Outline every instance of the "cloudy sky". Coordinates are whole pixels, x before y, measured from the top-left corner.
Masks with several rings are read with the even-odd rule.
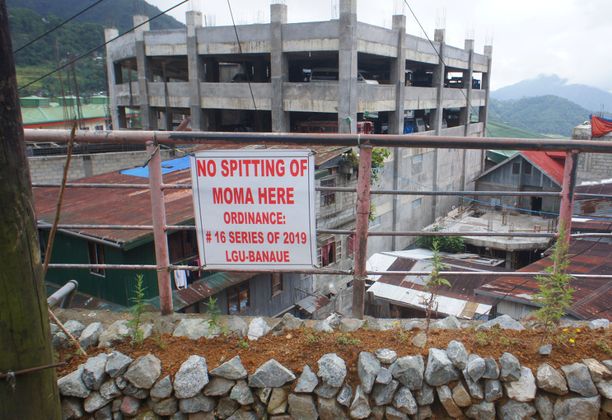
[[[493,44],[492,88],[496,89],[541,74],[556,74],[572,83],[582,83],[612,91],[612,63],[611,56],[612,25],[609,20],[612,15],[612,0],[445,0],[407,0],[431,38],[436,27],[446,27],[447,44],[462,47],[466,37],[475,39],[476,51],[481,53],[485,44]],[[391,27],[391,15],[399,13],[407,15],[407,32],[423,37],[423,33],[402,0],[358,0],[358,20],[377,25]],[[288,22],[324,20],[337,17],[338,0],[280,0],[288,6]],[[226,0],[190,0],[184,5],[172,11],[171,15],[183,22],[186,10],[200,10],[214,25],[229,25],[231,21]],[[269,4],[278,0],[230,0],[237,24],[269,22]],[[163,10],[176,4],[178,0],[146,0]]]

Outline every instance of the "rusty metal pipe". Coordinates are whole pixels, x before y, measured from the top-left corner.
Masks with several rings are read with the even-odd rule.
[[[78,282],[75,280],[70,280],[51,295],[47,298],[47,302],[50,309],[51,308],[55,307],[58,303],[62,302],[62,307],[65,307],[65,303],[69,302],[71,295],[75,292],[78,287]]]

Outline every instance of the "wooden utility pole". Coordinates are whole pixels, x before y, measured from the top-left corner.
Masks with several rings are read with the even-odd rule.
[[[11,379],[0,381],[0,417],[8,419],[60,419],[60,405],[55,372],[53,368],[44,367],[53,364],[53,357],[48,320],[45,289],[43,283],[41,262],[34,214],[28,163],[26,158],[11,41],[5,0],[0,0],[0,250],[0,375],[15,372]]]

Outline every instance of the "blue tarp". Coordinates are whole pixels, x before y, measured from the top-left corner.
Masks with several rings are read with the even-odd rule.
[[[162,174],[166,174],[190,168],[189,155],[184,157],[170,160],[162,162]],[[147,178],[149,177],[149,172],[148,167],[138,167],[134,168],[128,169],[120,171],[121,174]]]

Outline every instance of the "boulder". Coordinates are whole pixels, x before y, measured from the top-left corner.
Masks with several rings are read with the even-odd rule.
[[[67,397],[61,399],[61,415],[63,420],[74,420],[79,419],[84,416],[84,413],[82,401],[78,398]]]
[[[281,319],[281,321],[275,329],[281,328],[283,330],[292,330],[302,328],[305,322],[301,319],[296,317],[290,313],[285,313]]]
[[[98,390],[102,384],[106,376],[105,369],[107,361],[108,356],[104,353],[100,353],[94,357],[90,357],[86,362],[83,367],[82,379],[85,385],[90,389],[94,390]]]
[[[257,317],[252,320],[249,325],[247,336],[249,340],[257,340],[270,332],[271,328],[263,318]]]
[[[152,408],[155,413],[161,416],[170,416],[178,411],[178,402],[176,398],[171,397],[152,403]]]
[[[200,393],[197,393],[194,397],[182,399],[179,400],[179,410],[184,413],[211,412],[215,407],[215,401],[213,398],[207,397]],[[224,399],[220,400],[223,401]]]
[[[166,376],[159,380],[155,383],[150,392],[150,396],[159,400],[169,398],[173,391],[173,386],[169,375]]]
[[[425,369],[423,357],[419,355],[417,356],[407,356],[399,358],[389,367],[392,376],[402,384],[406,386],[411,390],[417,390],[421,388],[423,384],[424,374]],[[435,379],[439,379],[440,373],[436,372],[431,372]],[[438,368],[443,369],[439,364]]]
[[[599,392],[604,398],[608,399],[612,399],[612,380],[608,380],[610,381],[600,381],[596,383],[596,386],[599,391]]]
[[[318,398],[318,413],[321,420],[348,420],[348,418],[344,411],[343,407],[334,399]]]
[[[120,408],[120,412],[125,415],[131,417],[135,416],[138,412],[141,404],[141,400],[128,396],[124,396],[122,400]]]
[[[468,362],[466,368],[467,373],[474,382],[476,382],[483,377],[486,371],[486,363],[484,359],[477,355],[471,354],[469,357]]]
[[[582,360],[583,364],[586,365],[590,373],[593,382],[597,384],[599,382],[603,380],[607,380],[612,379],[612,372],[602,363],[592,358]]]
[[[344,333],[351,332],[353,332],[363,327],[363,326],[365,322],[366,321],[357,319],[351,318],[343,318],[340,322],[339,326],[339,330]]]
[[[570,390],[579,394],[585,397],[594,397],[598,395],[597,390],[593,382],[587,366],[581,363],[574,363],[574,364],[562,366],[561,369],[565,375]]]
[[[247,384],[245,380],[239,380],[236,384],[232,389],[230,393],[229,398],[235,401],[239,404],[243,406],[251,404],[255,401],[251,390]]]
[[[311,395],[297,394],[290,394],[288,400],[288,409],[289,413],[292,417],[297,419],[312,420],[318,420],[318,412],[313,398]]]
[[[294,392],[299,393],[312,393],[318,384],[318,379],[316,375],[310,368],[308,365],[305,365],[301,374],[297,382]]]
[[[136,387],[146,389],[150,389],[161,374],[161,363],[158,358],[150,354],[140,357],[130,365],[124,376],[128,381]]]
[[[371,413],[371,409],[369,403],[367,395],[363,391],[363,390],[359,384],[356,388],[354,398],[350,406],[350,417],[354,419],[363,419],[368,418]]]
[[[205,358],[197,355],[192,355],[184,362],[182,364],[174,378],[174,384],[175,396],[182,399],[194,397],[202,390],[204,386],[208,384],[209,380],[207,369],[207,364]]]
[[[58,380],[58,385],[59,391],[62,396],[70,397],[85,398],[90,395],[91,391],[85,384],[82,379],[83,369],[83,364],[78,369],[67,375],[66,375]]]
[[[121,391],[116,385],[113,379],[109,379],[101,385],[99,390],[100,394],[104,399],[111,400],[122,395]]]
[[[588,323],[588,327],[591,329],[605,329],[609,328],[610,323],[608,319],[602,318],[603,319],[598,319],[592,320]]]
[[[340,390],[340,388],[331,386],[323,382],[324,383],[322,383],[316,387],[315,391],[314,391],[316,395],[322,398],[333,398],[337,395]]]
[[[411,415],[411,416],[416,414],[418,410],[418,406],[416,401],[409,388],[405,386],[401,386],[393,398],[393,405],[396,409],[405,414]],[[432,395],[432,403],[433,401],[433,393]]]
[[[79,341],[80,345],[85,349],[89,347],[93,347],[98,345],[99,338],[103,331],[103,325],[99,322],[93,322],[86,327],[82,332],[80,336]]]
[[[427,383],[432,386],[438,386],[446,384],[453,380],[457,380],[459,377],[458,371],[454,367],[444,350],[434,348],[430,348],[429,351],[427,366],[425,370],[424,377]]]
[[[462,370],[466,368],[468,360],[468,354],[464,346],[460,341],[453,340],[448,344],[446,352],[448,357],[456,368]]]
[[[552,344],[548,343],[550,344],[547,344],[540,346],[538,350],[538,354],[542,356],[549,356],[552,352]]]
[[[382,384],[386,384],[390,383],[393,378],[393,377],[389,369],[382,367],[381,368],[376,377],[375,383]]]
[[[210,371],[210,375],[221,377],[226,379],[233,380],[245,379],[247,376],[247,372],[241,362],[240,356],[236,356],[231,359],[215,368]]]
[[[542,420],[553,420],[554,416],[553,411],[553,402],[550,397],[546,395],[541,393],[541,394],[537,395],[535,401],[535,406],[538,413],[541,419]]]
[[[296,379],[295,375],[290,370],[286,368],[274,359],[270,359],[270,360],[261,365],[249,378],[249,386],[257,388],[277,388],[282,386],[291,381]]]
[[[502,383],[499,380],[491,379],[485,380],[485,389],[484,398],[486,402],[494,402],[503,397]]]
[[[428,405],[433,404],[434,400],[434,389],[425,383],[424,382],[421,389],[416,391],[415,396],[416,396],[416,400],[419,406],[424,406]]]
[[[110,377],[114,378],[118,377],[124,373],[132,362],[134,360],[129,357],[118,351],[113,351],[109,356],[108,354],[105,370]]]
[[[520,379],[521,372],[521,368],[519,360],[513,355],[505,351],[499,359],[500,367],[501,365],[500,379],[504,382],[508,382],[515,381]]]
[[[366,352],[361,352],[358,357],[357,370],[359,378],[361,382],[362,388],[366,394],[370,393],[375,382],[377,376],[381,369],[381,365],[379,361],[372,353]]]
[[[85,328],[84,324],[76,320],[68,320],[68,321],[64,323],[64,327],[74,338],[78,340],[80,337]]]
[[[288,395],[287,391],[283,388],[273,388],[267,407],[267,413],[272,415],[277,414],[282,414],[286,412],[288,401]]]
[[[463,370],[463,375],[466,384],[468,388],[468,392],[470,393],[471,397],[477,400],[482,400],[485,398],[484,395],[483,384],[479,381],[473,381],[467,373],[467,370]]]
[[[130,330],[127,320],[119,320],[114,322],[106,329],[100,334],[99,339],[98,347],[103,348],[110,347],[119,342],[123,340],[130,335]]]
[[[391,406],[387,406],[385,410],[385,418],[388,420],[407,420],[408,416],[400,411]]]
[[[477,404],[472,405],[466,410],[465,415],[469,418],[480,420],[495,420],[496,412],[494,403],[484,401]]]
[[[231,334],[235,336],[242,337],[246,337],[248,330],[248,325],[245,320],[241,317],[237,316],[229,316],[224,318],[224,328]]]
[[[553,415],[556,420],[597,420],[599,416],[599,412],[601,403],[599,395],[594,397],[586,398],[575,397],[577,398],[558,398],[554,405]]]
[[[375,355],[376,357],[382,364],[389,365],[393,363],[397,360],[397,353],[393,350],[385,348],[381,349],[376,350]]]
[[[457,318],[453,316],[448,316],[446,318],[432,322],[431,325],[431,329],[456,329],[461,328],[461,325]]]
[[[452,388],[452,397],[456,404],[460,407],[469,407],[472,403],[471,398],[469,394],[461,382],[459,382]]]
[[[482,377],[486,379],[498,379],[500,373],[499,368],[494,358],[485,358],[485,371]]]
[[[227,418],[231,418],[236,413],[240,414],[239,408],[240,408],[239,404],[235,401],[227,397],[220,399],[215,412],[217,417],[222,419]]]
[[[427,335],[422,331],[418,333],[411,339],[411,344],[418,348],[424,348],[427,343]]]
[[[351,404],[352,394],[352,389],[349,384],[345,384],[340,390],[336,398],[336,401],[340,404],[348,408]]]
[[[526,328],[522,324],[514,319],[508,315],[503,315],[493,319],[482,324],[477,327],[477,330],[490,329],[495,326],[499,326],[499,328],[504,329],[519,330],[523,330]]]
[[[449,387],[445,385],[443,385],[436,388],[439,400],[442,405],[450,417],[454,418],[458,418],[463,416],[463,412],[461,410],[456,404],[452,397],[452,393]]]
[[[537,389],[535,379],[531,370],[526,367],[521,367],[521,376],[519,380],[505,383],[506,393],[509,398],[519,402],[529,402],[534,400]]]
[[[207,396],[224,396],[228,394],[235,385],[234,381],[219,377],[213,377],[204,388],[203,393]]]
[[[385,385],[381,384],[376,384],[373,388],[372,394],[371,396],[373,401],[376,406],[381,406],[385,405],[390,404],[397,389],[400,383],[396,380],[392,380],[390,383]]]
[[[509,401],[502,405],[500,411],[499,416],[500,420],[531,420],[536,413],[536,409],[532,405],[522,402],[511,400],[507,400]]]
[[[560,371],[545,363],[539,366],[536,375],[537,386],[545,391],[558,395],[564,395],[568,393],[568,389],[566,381],[563,375]]]
[[[84,410],[88,413],[92,413],[100,409],[106,405],[110,403],[110,399],[106,399],[100,395],[100,393],[94,390],[84,401]]]
[[[323,382],[333,387],[341,387],[347,374],[347,369],[344,360],[339,357],[334,353],[329,353],[322,356],[317,362],[319,367],[317,374],[317,376],[321,378]]]
[[[186,337],[195,340],[203,337],[208,338],[212,338],[217,336],[220,334],[220,330],[219,326],[213,325],[207,320],[196,318],[183,318],[179,323],[174,330],[173,336],[178,337]]]

